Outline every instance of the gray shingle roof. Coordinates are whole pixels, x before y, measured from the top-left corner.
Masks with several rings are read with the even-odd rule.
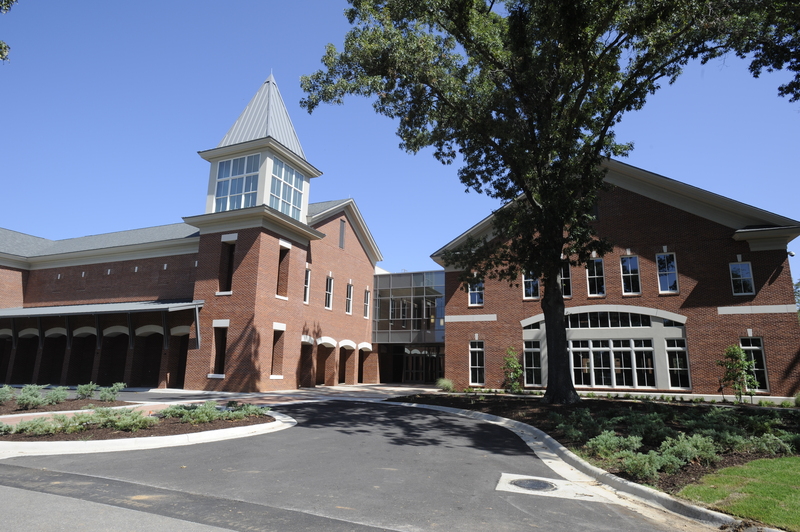
[[[344,204],[350,200],[331,200],[329,201],[319,202],[313,203],[309,203],[308,208],[308,217],[313,217],[321,213],[334,208],[339,205]]]
[[[23,257],[40,257],[60,254],[150,243],[162,241],[175,240],[199,236],[198,229],[187,224],[174,224],[74,238],[55,241],[32,236],[0,228],[0,252]]]
[[[219,144],[218,148],[264,138],[271,137],[295,154],[305,160],[305,156],[294,128],[273,76],[271,74],[264,83]]]

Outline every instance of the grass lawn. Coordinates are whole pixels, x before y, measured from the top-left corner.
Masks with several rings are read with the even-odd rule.
[[[800,456],[789,457],[754,461],[744,465],[722,469],[715,473],[702,478],[699,484],[687,486],[678,494],[692,501],[700,502],[719,510],[744,518],[757,520],[792,531],[800,532]]]

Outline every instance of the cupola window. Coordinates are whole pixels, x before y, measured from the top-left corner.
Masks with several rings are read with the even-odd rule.
[[[271,184],[269,204],[270,207],[297,220],[300,219],[304,181],[304,176],[297,172],[292,168],[276,158],[274,160]]]
[[[218,162],[218,167],[215,200],[215,212],[219,212],[255,206],[258,182],[258,171],[260,164],[260,154],[256,154]]]

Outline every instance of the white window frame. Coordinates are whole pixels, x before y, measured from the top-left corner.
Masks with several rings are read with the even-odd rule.
[[[673,252],[656,253],[656,266],[658,277],[659,294],[678,294],[680,291],[679,278],[676,254]],[[665,270],[663,272],[659,263],[659,258],[663,257],[671,255],[672,259],[673,270]],[[669,279],[671,275],[674,275],[674,279],[675,289],[668,289],[666,290],[662,289],[662,278]]]
[[[365,289],[364,294],[364,311],[363,316],[365,319],[369,319],[370,299],[370,291],[369,289]]]
[[[524,340],[523,358],[524,380],[524,386],[543,386],[543,373],[542,356],[541,341],[537,340]],[[540,377],[536,380],[536,373],[537,369]],[[535,363],[538,357],[538,365]]]
[[[641,295],[641,280],[639,262],[638,256],[634,255],[626,255],[621,257],[620,258],[620,268],[622,283],[622,291],[623,295]],[[635,262],[635,273],[633,273],[629,264],[628,267],[628,273],[625,273],[626,264],[625,266],[626,259]],[[626,291],[626,279],[628,279],[633,289],[633,282],[635,279],[635,283],[638,287],[638,290],[634,290]]]
[[[656,372],[655,351],[652,339],[634,338],[601,339],[597,338],[568,339],[569,352],[573,384],[578,387],[596,388],[633,389],[652,389],[656,388],[654,376],[652,385],[640,383],[638,372],[643,371]],[[633,384],[620,384],[617,379],[618,367],[616,354],[629,353],[630,367],[619,364],[619,372],[630,369]],[[597,384],[596,370],[607,369],[610,373],[610,384]],[[649,354],[648,359],[652,362],[652,366],[639,367],[637,361],[637,355],[640,351]],[[588,365],[576,367],[574,354],[579,352],[588,354]],[[608,366],[597,366],[595,352],[606,352],[608,357]],[[576,369],[588,374],[588,383],[577,383],[575,376]],[[585,343],[586,345],[575,345],[579,342]]]
[[[729,263],[729,270],[731,281],[732,292],[734,296],[742,296],[755,295],[755,288],[752,271],[752,264],[747,260],[746,262],[735,262]],[[734,268],[738,269],[746,266],[748,275],[747,277],[741,276],[741,269],[739,272],[741,277],[735,278],[734,275]],[[750,291],[743,291],[745,281],[750,283]],[[742,284],[742,288],[737,292],[737,280]]]
[[[468,306],[473,307],[479,307],[484,305],[484,284],[482,280],[477,282],[469,284],[468,293],[469,298],[468,301]]]
[[[562,297],[566,299],[572,298],[571,268],[570,262],[564,262],[561,267],[560,278],[562,293]],[[567,288],[565,291],[565,287]]]
[[[523,274],[523,280],[522,284],[523,290],[523,300],[535,300],[540,298],[540,283],[539,278],[528,274]],[[527,295],[530,291],[533,295]]]
[[[306,268],[305,273],[304,281],[303,304],[309,304],[310,298],[310,290],[311,270],[308,268]]]
[[[298,172],[292,167],[276,157],[273,160],[269,197],[269,207],[274,209],[299,221],[302,208],[305,179],[303,175]]]
[[[257,153],[224,160],[217,163],[217,173],[215,181],[214,212],[222,212],[255,206],[257,197],[260,162],[260,153]],[[241,171],[235,167],[241,162]],[[241,189],[233,189],[241,184]]]
[[[689,356],[685,338],[668,338],[666,340],[666,344],[665,348],[667,356],[667,367],[669,375],[669,385],[670,389],[691,389],[691,375],[689,365]],[[687,382],[686,386],[674,386],[672,377],[675,372],[685,373]],[[674,367],[672,363],[673,361],[672,357],[674,353],[682,353],[685,361],[686,367]],[[676,345],[670,345],[670,342],[675,342]]]
[[[754,388],[753,391],[762,392],[769,392],[769,384],[766,365],[766,360],[763,342],[763,338],[759,337],[740,337],[740,346],[748,356],[749,360],[755,360],[754,352],[758,352],[760,357],[763,369],[753,369],[753,375],[755,376],[756,372],[761,373],[763,372],[763,382],[765,386],[764,388]],[[759,345],[752,345],[757,342]],[[757,381],[760,380],[756,376]]]
[[[589,297],[603,297],[606,295],[604,262],[602,258],[595,258],[586,263],[587,292]],[[594,279],[595,289],[598,278],[602,283],[602,291],[600,292],[593,293],[592,288],[593,283],[592,282]],[[598,263],[600,266],[601,271],[598,275],[597,270]]]
[[[332,309],[333,301],[334,279],[331,275],[326,278],[325,304],[325,309],[330,310]]]
[[[484,386],[485,382],[485,349],[484,342],[476,340],[474,341],[470,341],[469,348],[469,371],[470,385]],[[479,379],[475,377],[482,377]]]
[[[352,313],[352,307],[353,285],[348,282],[346,289],[346,293],[345,310],[346,314],[351,315]]]

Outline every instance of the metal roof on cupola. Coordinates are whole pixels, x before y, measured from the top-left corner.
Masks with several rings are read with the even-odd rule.
[[[272,138],[306,162],[303,150],[272,73],[270,75],[226,134],[217,147],[221,148],[260,139]]]

